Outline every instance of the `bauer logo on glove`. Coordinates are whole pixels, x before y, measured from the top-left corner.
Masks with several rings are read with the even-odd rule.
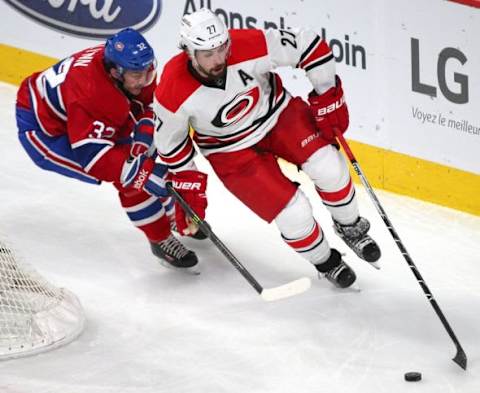
[[[205,219],[205,211],[208,205],[206,193],[207,181],[207,174],[193,170],[187,170],[181,172],[170,174],[169,178],[171,179],[172,185],[179,193],[183,197],[186,202],[201,219]],[[179,203],[175,202],[175,218],[178,231],[184,235],[195,233],[198,228],[192,227],[192,222]]]
[[[344,95],[342,95],[339,100],[338,100],[331,104],[327,106],[317,108],[317,113],[316,111],[315,117],[320,121],[321,119],[322,121],[324,116],[335,111],[341,107],[345,104],[345,100]]]
[[[181,181],[181,182],[173,180],[172,183],[174,188],[180,190],[199,190],[200,192],[202,184],[199,182],[193,182],[195,183],[189,182],[185,182]]]

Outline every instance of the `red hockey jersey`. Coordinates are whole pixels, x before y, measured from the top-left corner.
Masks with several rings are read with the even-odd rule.
[[[84,169],[88,173],[100,180],[109,181],[119,181],[122,166],[129,154],[129,140],[136,118],[152,103],[154,90],[156,85],[155,81],[143,89],[142,93],[134,99],[129,99],[105,70],[103,63],[103,54],[104,44],[78,52],[40,73],[33,74],[23,82],[17,97],[17,105],[33,110],[41,130],[49,136],[58,136],[67,134],[70,142],[75,159]]]
[[[291,98],[282,85],[280,77],[273,72],[276,67],[283,66],[299,67],[305,70],[317,93],[321,94],[335,85],[335,61],[331,48],[312,30],[245,30],[230,30],[231,52],[227,60],[227,70],[225,86],[219,87],[206,86],[196,79],[188,69],[189,57],[184,53],[177,55],[166,64],[154,96],[154,109],[157,116],[155,143],[161,158],[174,172],[190,166],[195,152],[189,135],[189,125],[195,130],[194,140],[204,155],[219,152],[237,151],[253,145],[263,138],[274,126]]]

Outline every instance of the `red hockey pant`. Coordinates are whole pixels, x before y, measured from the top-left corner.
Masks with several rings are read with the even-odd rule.
[[[206,156],[214,170],[226,187],[230,191],[261,218],[270,223],[280,213],[296,192],[297,186],[281,172],[276,157],[280,157],[291,163],[301,166],[313,153],[329,143],[322,139],[317,130],[308,105],[300,98],[293,98],[281,114],[277,123],[271,131],[257,144],[249,148],[233,152],[214,153]]]

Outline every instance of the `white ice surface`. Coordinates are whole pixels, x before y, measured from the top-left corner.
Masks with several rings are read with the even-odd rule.
[[[17,140],[14,113],[15,87],[0,83],[0,230],[28,262],[53,283],[70,288],[80,299],[86,312],[87,324],[84,333],[72,344],[42,355],[0,363],[0,393],[237,393],[295,392],[362,393],[480,393],[480,218],[445,208],[380,191],[377,195],[463,346],[470,360],[466,373],[450,360],[455,355],[455,348],[365,192],[358,186],[361,211],[372,223],[371,233],[383,249],[382,270],[377,271],[356,258],[333,233],[329,217],[310,186],[303,187],[315,206],[315,214],[322,224],[331,244],[346,253],[346,259],[356,271],[361,292],[335,290],[328,282],[316,280],[314,269],[282,243],[274,226],[263,223],[226,192],[214,175],[210,176],[208,220],[217,234],[264,287],[273,287],[304,276],[312,278],[313,287],[302,295],[276,302],[265,303],[209,241],[186,240],[201,259],[202,274],[198,276],[182,275],[158,266],[141,232],[132,227],[123,212],[111,185],[93,186],[40,170],[31,163]],[[407,384],[402,375],[411,370],[423,372],[423,381]],[[210,172],[208,164],[200,160],[199,165]]]

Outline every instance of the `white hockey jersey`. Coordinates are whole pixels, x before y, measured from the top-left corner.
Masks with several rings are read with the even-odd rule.
[[[193,137],[202,154],[207,155],[212,153],[234,151],[250,147],[262,139],[275,125],[281,113],[291,98],[282,85],[280,77],[272,71],[279,66],[289,66],[303,68],[312,83],[317,93],[321,94],[335,85],[335,61],[331,48],[312,30],[266,30],[240,29],[230,30],[231,52],[227,60],[226,85],[219,87],[206,86],[194,77],[188,68],[189,58],[185,53],[181,53],[170,60],[165,66],[155,93],[154,108],[157,118],[155,141],[161,160],[175,172],[185,169],[191,165],[195,153],[189,131],[191,126],[194,130]]]

